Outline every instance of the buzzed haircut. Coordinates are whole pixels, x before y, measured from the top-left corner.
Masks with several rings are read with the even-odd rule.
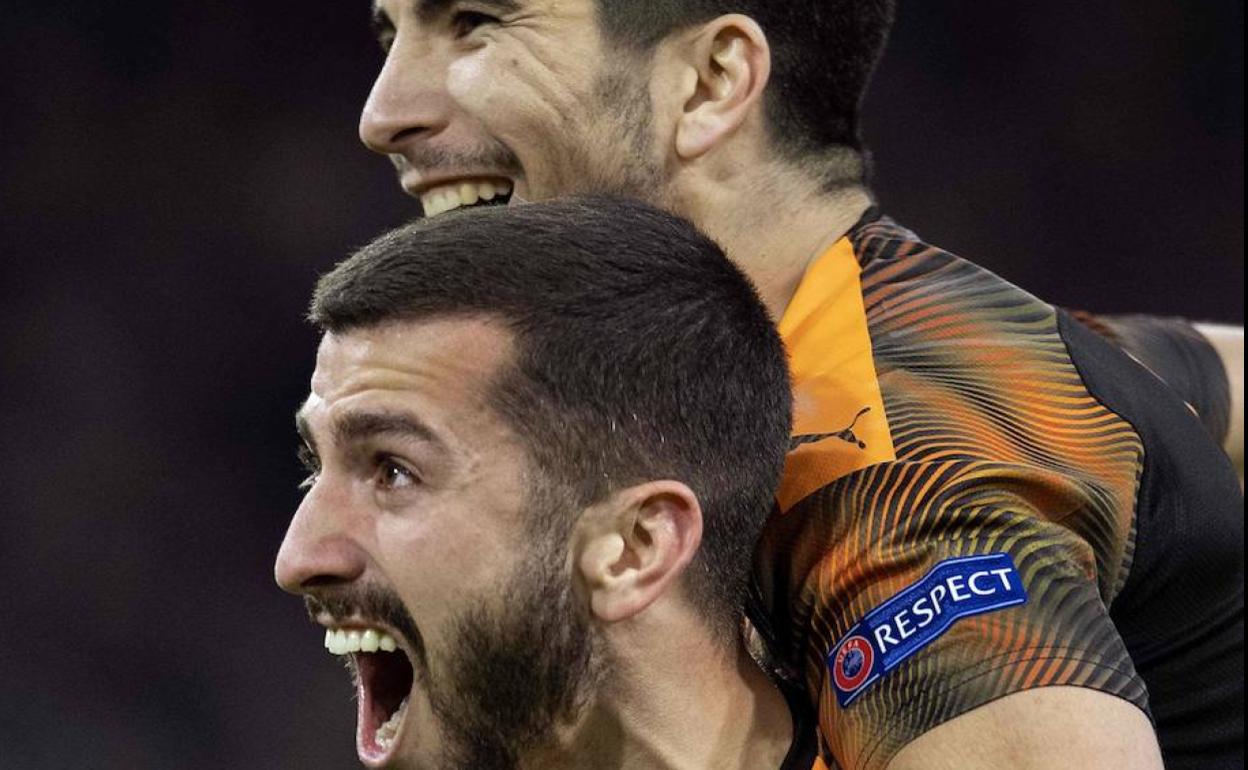
[[[739,13],[755,19],[769,40],[772,57],[771,80],[765,92],[765,112],[772,144],[792,161],[816,161],[829,189],[860,180],[866,172],[859,126],[860,105],[873,71],[883,51],[895,14],[895,0],[597,0],[600,24],[608,39],[628,49],[647,52],[670,34],[729,13]]]
[[[525,446],[540,483],[555,486],[559,498],[581,509],[626,486],[658,479],[682,480],[696,493],[704,511],[703,541],[685,577],[688,592],[722,640],[736,638],[754,546],[773,502],[790,435],[791,399],[785,351],[770,317],[751,284],[714,243],[678,217],[636,201],[601,196],[453,212],[402,227],[370,243],[318,282],[309,317],[325,333],[341,333],[391,322],[463,316],[497,320],[514,334],[514,359],[492,382],[490,402]],[[543,511],[541,515],[567,517],[566,526],[537,530],[567,533],[572,511]]]

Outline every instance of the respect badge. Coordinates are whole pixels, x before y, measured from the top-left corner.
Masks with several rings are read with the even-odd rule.
[[[1013,560],[1007,552],[949,559],[939,562],[923,577],[873,610],[851,628],[832,649],[826,657],[838,703],[843,708],[847,707],[873,683],[943,634],[959,619],[1026,603],[1027,595]]]

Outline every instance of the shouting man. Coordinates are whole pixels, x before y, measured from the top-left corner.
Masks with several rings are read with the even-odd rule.
[[[787,698],[750,658],[739,633],[751,554],[768,515],[789,441],[791,400],[783,347],[754,289],[713,244],[684,222],[639,203],[598,199],[473,212],[417,223],[370,244],[319,282],[310,317],[324,331],[308,398],[296,416],[312,475],[277,559],[276,576],[285,589],[303,595],[331,653],[348,656],[358,689],[357,750],[365,765],[417,768],[688,768],[809,770],[816,761],[813,718],[800,693]]]

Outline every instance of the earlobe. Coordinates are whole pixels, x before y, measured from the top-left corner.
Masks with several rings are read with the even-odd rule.
[[[701,541],[702,523],[701,510],[696,497],[686,485],[673,481],[656,481],[622,490],[586,515],[576,541],[576,564],[579,578],[586,590],[591,614],[605,623],[621,621],[636,615],[662,596],[682,573],[696,553]]]
[[[689,50],[693,58],[689,78],[692,82],[691,95],[686,101],[677,128],[674,148],[682,159],[691,160],[706,153],[735,132],[758,106],[769,77],[770,55],[768,43],[760,27],[747,16],[733,14],[720,17],[701,28]]]

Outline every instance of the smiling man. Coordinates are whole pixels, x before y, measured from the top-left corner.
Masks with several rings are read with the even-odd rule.
[[[365,765],[413,768],[717,768],[809,770],[815,760],[814,726],[798,696],[792,705],[747,654],[739,634],[750,553],[768,514],[788,443],[791,402],[783,347],[752,287],[713,244],[676,218],[636,203],[593,199],[453,215],[408,226],[369,245],[320,281],[310,317],[324,331],[309,396],[297,415],[311,475],[276,562],[277,579],[286,590],[306,596],[311,617],[326,628],[325,647],[350,661],[358,693],[357,750]]]
[[[361,115],[360,137],[368,147],[391,158],[403,189],[420,200],[427,217],[465,206],[483,206],[581,193],[628,194],[686,216],[718,241],[757,284],[774,315],[780,318],[805,268],[853,225],[878,216],[865,183],[867,165],[858,125],[860,104],[892,23],[893,0],[784,3],[683,0],[604,2],[600,0],[377,0],[372,25],[387,58]],[[1109,318],[1081,313],[1078,318],[1158,374],[1199,413],[1243,475],[1243,331],[1240,327],[1139,316]]]
[[[373,15],[387,59],[360,118],[363,141],[395,162],[403,186],[434,217],[456,208],[603,190],[638,197],[686,217],[715,239],[756,284],[790,349],[795,389],[794,440],[774,516],[758,553],[750,611],[762,633],[818,706],[825,757],[845,767],[1156,767],[1157,735],[1170,767],[1235,766],[1242,747],[1242,497],[1215,440],[1235,435],[1226,371],[1205,339],[1184,323],[1144,326],[1139,320],[1075,319],[980,268],[930,244],[876,211],[867,188],[857,109],[893,16],[891,2],[829,1],[379,0]],[[1103,337],[1159,372],[1202,415],[1202,428],[1179,397]]]

